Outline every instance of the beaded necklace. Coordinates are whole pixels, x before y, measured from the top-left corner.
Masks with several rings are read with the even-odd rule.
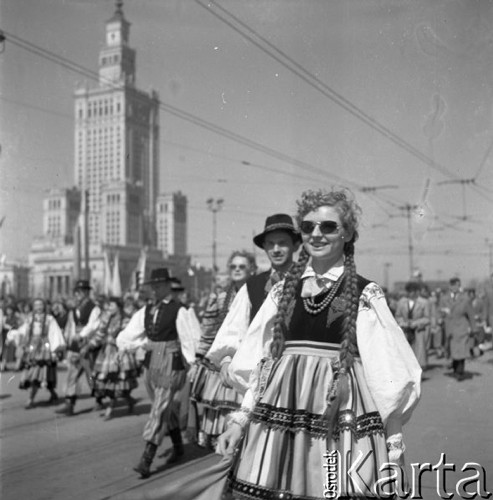
[[[315,297],[309,297],[303,298],[303,304],[306,311],[307,312],[312,315],[316,315],[323,311],[323,310],[327,308],[334,298],[343,280],[344,272],[340,277],[332,286],[322,301],[318,303],[315,302]]]

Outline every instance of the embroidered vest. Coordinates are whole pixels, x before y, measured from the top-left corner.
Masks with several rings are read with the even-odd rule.
[[[250,324],[251,322],[262,305],[266,297],[265,287],[268,280],[270,276],[271,271],[270,270],[251,277],[246,281],[247,290],[251,305],[250,320]]]
[[[341,285],[333,300],[327,309],[316,315],[310,314],[305,310],[301,296],[302,282],[300,282],[298,286],[294,308],[287,334],[286,340],[300,340],[341,344],[343,337],[343,333],[342,329],[345,316],[344,312],[347,306],[342,295],[344,284]],[[371,282],[358,275],[358,291],[360,296],[364,288]]]
[[[147,305],[145,311],[145,317],[144,322],[146,334],[150,341],[161,342],[176,340],[178,339],[178,334],[176,326],[176,321],[179,309],[182,307],[182,304],[172,300],[168,303],[161,303],[158,310],[155,323],[154,324],[153,310],[153,306]]]

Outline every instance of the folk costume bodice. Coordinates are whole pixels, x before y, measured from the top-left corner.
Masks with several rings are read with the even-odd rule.
[[[286,338],[286,340],[325,342],[337,344],[341,343],[343,339],[343,330],[344,312],[347,307],[346,302],[342,294],[344,287],[343,283],[339,286],[335,295],[327,307],[323,309],[317,314],[312,314],[307,311],[304,304],[304,300],[301,296],[302,283],[299,283],[296,294],[296,298]],[[366,285],[371,282],[358,275],[358,291],[360,296]],[[330,293],[330,290],[320,294],[315,298],[315,304],[321,304],[327,297]]]
[[[144,322],[146,334],[149,340],[156,342],[165,342],[179,339],[176,323],[178,312],[183,305],[173,300],[168,301],[170,302],[161,302],[157,309],[153,306],[147,305],[145,311],[145,317]]]

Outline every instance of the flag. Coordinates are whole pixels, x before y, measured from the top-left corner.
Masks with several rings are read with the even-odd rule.
[[[140,286],[145,280],[146,265],[147,255],[146,248],[142,248],[140,255],[131,277],[130,286],[130,290],[133,292],[138,291]]]
[[[112,274],[111,270],[109,257],[108,250],[104,249],[104,268],[103,273],[104,271],[103,278],[103,293],[108,296],[112,295]]]
[[[113,267],[113,271],[111,285],[111,295],[118,297],[122,297],[122,289],[120,276],[119,261],[119,253],[117,252],[114,259]]]

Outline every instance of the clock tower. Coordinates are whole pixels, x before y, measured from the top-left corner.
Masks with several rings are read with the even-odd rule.
[[[101,86],[112,86],[122,84],[133,86],[135,83],[135,51],[128,46],[130,24],[124,17],[122,7],[123,3],[122,0],[117,0],[116,5],[116,9],[113,17],[106,22],[106,46],[101,50],[99,60],[99,81]]]

